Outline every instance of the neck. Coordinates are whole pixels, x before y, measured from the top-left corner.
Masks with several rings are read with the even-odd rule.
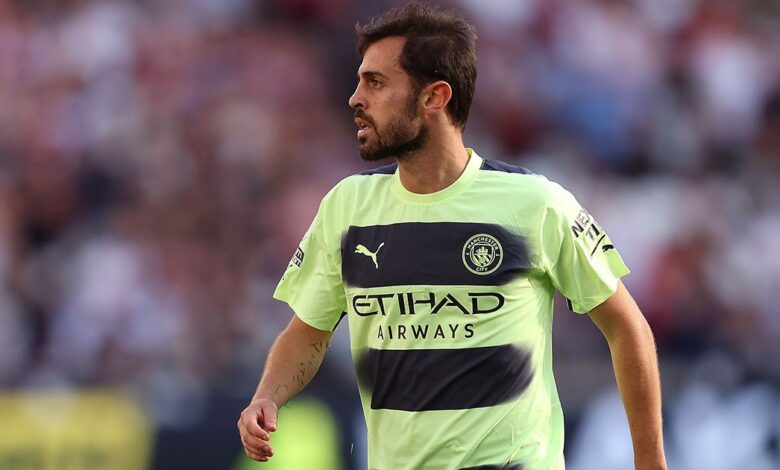
[[[398,161],[400,180],[405,189],[411,192],[421,194],[430,194],[444,189],[456,181],[466,168],[469,157],[462,140],[462,134],[458,131],[453,131],[448,135],[435,136],[430,134],[427,144],[421,149],[411,154],[406,155]]]

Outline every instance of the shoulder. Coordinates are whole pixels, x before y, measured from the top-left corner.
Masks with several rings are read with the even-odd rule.
[[[359,190],[363,190],[368,186],[387,181],[394,175],[398,167],[397,163],[391,164],[364,171],[348,176],[343,179],[335,186],[331,192],[342,193],[348,193]]]
[[[501,173],[513,174],[528,175],[534,175],[534,173],[524,167],[514,165],[501,161],[484,159],[480,168],[483,171],[491,171]]]
[[[385,175],[393,175],[396,171],[398,165],[396,162],[391,164],[387,165],[367,170],[352,176],[362,176]]]
[[[484,178],[489,180],[491,186],[495,185],[496,189],[508,190],[526,200],[531,200],[535,205],[554,206],[571,196],[569,192],[556,182],[549,179],[545,176],[534,172],[524,167],[507,163],[502,161],[484,159],[479,172]]]
[[[322,203],[323,206],[337,206],[345,202],[352,202],[363,194],[372,187],[383,184],[391,180],[397,169],[397,163],[383,166],[347,176],[337,183],[324,197]]]

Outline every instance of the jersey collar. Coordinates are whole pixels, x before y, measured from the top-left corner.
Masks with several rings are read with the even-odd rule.
[[[464,190],[471,182],[478,173],[483,161],[481,157],[471,148],[466,148],[469,155],[469,160],[462,174],[449,186],[437,192],[426,194],[419,194],[408,191],[403,185],[400,180],[399,170],[397,168],[393,178],[393,188],[395,193],[403,200],[411,204],[422,205],[439,203],[450,198]]]

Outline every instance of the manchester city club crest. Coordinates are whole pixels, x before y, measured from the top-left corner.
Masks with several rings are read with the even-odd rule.
[[[466,268],[473,273],[480,275],[486,275],[492,273],[500,266],[503,259],[503,250],[501,245],[497,239],[491,235],[482,233],[475,235],[468,239],[464,246],[462,256],[463,262]]]

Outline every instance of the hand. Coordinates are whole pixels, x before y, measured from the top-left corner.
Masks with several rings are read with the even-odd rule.
[[[261,398],[252,401],[242,412],[237,423],[245,453],[254,460],[265,462],[273,455],[273,450],[269,443],[270,437],[270,433],[276,430],[277,413],[278,409],[274,401],[266,398]]]

